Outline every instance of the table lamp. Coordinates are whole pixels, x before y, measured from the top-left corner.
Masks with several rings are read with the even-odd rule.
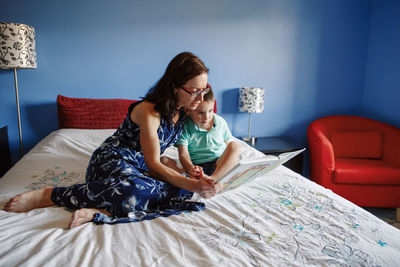
[[[250,87],[243,87],[239,89],[239,112],[248,112],[249,114],[248,137],[242,137],[242,140],[254,143],[257,138],[250,135],[251,129],[251,117],[252,113],[261,113],[264,108],[264,88]]]
[[[35,45],[35,31],[33,27],[23,24],[16,23],[0,22],[0,68],[5,69],[14,69],[14,79],[17,109],[19,134],[20,152],[21,158],[24,153],[23,151],[22,135],[20,111],[18,91],[17,74],[17,69],[32,68],[37,68]]]

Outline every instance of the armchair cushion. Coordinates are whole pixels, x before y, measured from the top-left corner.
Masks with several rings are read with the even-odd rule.
[[[335,131],[331,132],[330,139],[335,153],[335,157],[344,158],[355,158],[378,159],[382,157],[383,145],[383,137],[382,132],[376,131]]]
[[[386,162],[380,160],[368,159],[360,159],[340,158],[336,158],[336,168],[334,172],[334,178],[333,176],[334,183],[343,184],[355,184],[364,185],[368,184],[375,185],[400,185],[400,169]]]

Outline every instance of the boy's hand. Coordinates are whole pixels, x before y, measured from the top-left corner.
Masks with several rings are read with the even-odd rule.
[[[195,165],[193,165],[189,171],[189,176],[199,179],[201,175],[202,176],[203,175],[203,171],[202,167]]]

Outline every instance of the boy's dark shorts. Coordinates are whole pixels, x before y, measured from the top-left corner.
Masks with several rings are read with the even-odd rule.
[[[198,164],[195,164],[202,167],[205,174],[210,176],[215,171],[216,167],[216,161],[219,159],[215,159],[214,161]]]

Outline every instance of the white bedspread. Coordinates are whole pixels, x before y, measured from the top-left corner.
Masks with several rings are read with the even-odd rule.
[[[214,266],[400,266],[400,231],[346,200],[282,166],[263,176],[234,190],[206,200],[206,210],[135,223],[115,225],[97,225],[90,223],[70,230],[66,229],[72,213],[60,207],[42,208],[19,214],[0,211],[0,266]],[[54,132],[44,139],[17,163],[0,181],[0,204],[2,208],[8,199],[18,193],[48,185],[65,185],[84,181],[85,170],[92,152],[113,130],[82,130],[62,129]],[[242,157],[258,158],[264,155],[239,140],[242,145]],[[176,157],[176,150],[169,150],[168,155]]]

